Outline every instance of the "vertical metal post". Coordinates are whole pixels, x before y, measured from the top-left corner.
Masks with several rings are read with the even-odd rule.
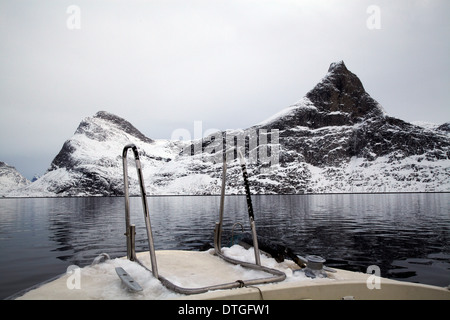
[[[261,265],[259,249],[256,230],[254,219],[253,207],[252,206],[250,190],[248,179],[248,175],[246,167],[245,160],[240,149],[238,149],[238,152],[240,159],[244,182],[246,194],[247,203],[248,211],[250,222],[252,232],[253,244],[255,254],[255,258],[256,264],[260,266]]]
[[[131,254],[132,248],[131,236],[130,227],[130,215],[129,196],[128,175],[128,171],[127,169],[128,165],[127,160],[127,156],[128,148],[131,147],[127,145],[123,150],[122,156],[123,168],[124,186],[125,208],[125,219],[126,229],[125,234],[127,241],[127,259],[132,260],[133,258]]]
[[[130,247],[130,256],[129,260],[134,261],[138,260],[137,259],[136,257],[135,246],[135,233],[136,235],[135,229],[135,225],[133,224],[131,224],[129,228],[129,238],[131,246]]]
[[[156,255],[154,247],[153,237],[152,233],[147,200],[143,178],[141,165],[137,148],[134,144],[129,144],[124,147],[122,156],[123,160],[124,183],[126,224],[127,248],[127,258],[131,260],[135,258],[134,253],[135,252],[134,245],[134,235],[131,235],[130,224],[129,195],[128,185],[127,158],[128,149],[132,148],[134,155],[139,182],[145,222],[149,246],[150,258],[152,266],[152,272],[155,278],[159,278],[156,260]]]
[[[214,242],[216,252],[221,252],[221,243],[222,227],[223,223],[224,203],[225,194],[226,180],[226,176],[227,166],[225,152],[224,154],[223,160],[222,181],[222,185],[220,203],[219,221],[216,225],[216,229],[215,231],[216,235],[215,240],[215,244]]]

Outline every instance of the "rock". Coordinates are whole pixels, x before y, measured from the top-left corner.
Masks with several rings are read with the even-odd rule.
[[[244,193],[241,169],[235,146],[243,148],[246,157],[251,191],[255,194],[267,194],[343,192],[409,192],[450,191],[450,161],[449,122],[431,129],[411,124],[388,115],[376,100],[366,92],[359,78],[347,69],[343,61],[331,64],[325,77],[297,103],[281,111],[266,121],[244,130],[228,130],[194,141],[153,140],[146,137],[127,121],[115,115],[103,111],[82,120],[73,137],[66,141],[52,162],[46,174],[32,184],[14,192],[15,195],[52,195],[65,196],[98,195],[123,195],[122,150],[126,144],[133,143],[138,147],[143,167],[146,188],[149,194],[220,194],[223,150],[226,151],[228,162],[226,192],[230,194]],[[139,194],[137,180],[130,160],[130,189],[133,194]]]

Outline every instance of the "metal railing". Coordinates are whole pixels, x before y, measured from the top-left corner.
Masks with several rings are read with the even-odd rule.
[[[182,294],[198,294],[213,290],[237,288],[252,285],[283,281],[286,277],[284,272],[274,269],[262,266],[260,261],[253,211],[251,204],[251,198],[247,178],[247,173],[245,163],[241,154],[241,164],[244,176],[244,181],[246,188],[247,201],[255,251],[255,258],[256,264],[241,261],[227,257],[222,252],[220,243],[223,221],[225,193],[226,167],[226,160],[224,159],[223,166],[223,170],[220,212],[219,222],[216,223],[214,240],[215,254],[227,262],[245,267],[251,269],[263,271],[273,275],[265,278],[245,280],[237,280],[233,282],[203,287],[193,288],[185,288],[174,284],[159,274],[158,271],[150,219],[149,210],[143,177],[141,164],[137,147],[133,144],[129,144],[124,147],[122,155],[123,165],[124,184],[125,206],[125,212],[127,247],[127,258],[138,263],[146,269],[152,272],[154,277],[160,280],[162,284],[169,289]],[[151,271],[136,257],[135,248],[135,226],[130,223],[130,207],[128,177],[128,169],[127,155],[129,149],[132,149],[134,155],[138,177],[148,241],[151,265]]]

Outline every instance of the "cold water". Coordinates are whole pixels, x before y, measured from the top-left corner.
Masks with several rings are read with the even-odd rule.
[[[276,195],[252,197],[258,235],[283,244],[302,256],[313,254],[325,257],[328,266],[363,272],[371,265],[379,266],[382,276],[395,279],[442,286],[450,285],[450,193],[422,193],[418,194],[347,194],[313,195]],[[113,257],[126,256],[124,197],[90,197],[85,198],[34,198],[0,199],[0,298],[5,298],[21,290],[63,273],[69,265],[86,266],[98,255],[104,252]],[[150,214],[156,249],[207,250],[213,243],[213,230],[219,215],[220,196],[149,196]],[[227,196],[225,204],[223,246],[230,238],[233,224],[240,221],[249,232],[247,204],[244,196]],[[131,222],[137,226],[136,245],[137,252],[148,249],[140,198],[131,198]],[[234,233],[242,232],[238,226]]]

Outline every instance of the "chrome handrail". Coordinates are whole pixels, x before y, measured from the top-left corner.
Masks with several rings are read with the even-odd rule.
[[[127,258],[138,263],[146,269],[152,272],[154,277],[161,281],[162,284],[169,289],[182,294],[195,294],[204,293],[211,290],[229,289],[252,285],[282,281],[287,277],[284,272],[266,267],[260,265],[259,259],[256,255],[259,250],[255,249],[255,258],[258,264],[249,263],[233,259],[223,255],[221,251],[220,240],[222,229],[224,202],[226,171],[226,161],[224,158],[224,163],[220,212],[220,222],[216,223],[215,236],[214,242],[216,255],[228,262],[252,269],[264,271],[274,276],[260,279],[238,280],[234,282],[226,283],[210,286],[195,288],[185,288],[174,284],[162,276],[158,274],[156,258],[147,200],[141,165],[137,147],[133,144],[129,144],[124,147],[122,155],[124,180],[125,206],[125,211],[127,246]],[[150,270],[136,257],[134,236],[135,232],[135,226],[130,224],[129,191],[128,183],[127,156],[129,148],[133,151],[138,175],[147,233],[152,270]],[[250,220],[256,245],[257,246],[256,232],[254,226],[254,221],[250,215]]]
[[[214,242],[214,246],[215,254],[228,262],[248,268],[263,271],[273,275],[273,277],[251,280],[253,284],[259,284],[283,281],[287,276],[284,272],[274,269],[262,266],[261,263],[255,224],[254,218],[254,214],[251,201],[251,197],[245,160],[240,150],[238,149],[246,194],[248,213],[252,235],[255,258],[255,263],[248,263],[225,256],[222,252],[221,241],[223,226],[223,218],[225,197],[226,177],[227,165],[226,156],[224,155],[223,161],[222,182],[222,186],[220,204],[219,222],[216,222]]]
[[[129,192],[128,181],[128,173],[127,166],[128,168],[127,158],[128,150],[132,149],[135,159],[136,168],[138,176],[145,222],[149,246],[150,257],[152,268],[152,272],[155,278],[158,278],[158,272],[152,232],[148,206],[140,159],[137,148],[134,144],[129,144],[124,147],[122,155],[123,165],[124,184],[125,202],[126,238],[127,236],[127,258],[132,261],[137,261],[134,242],[135,226],[130,224]]]

